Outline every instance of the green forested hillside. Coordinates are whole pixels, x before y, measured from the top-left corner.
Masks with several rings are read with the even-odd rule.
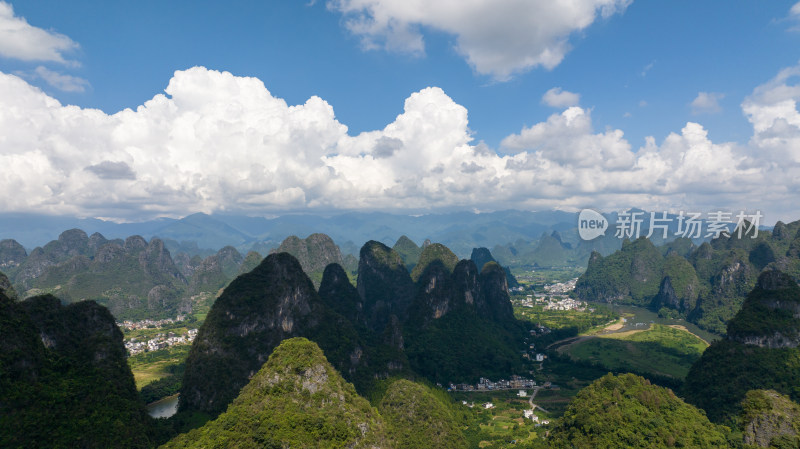
[[[714,422],[734,422],[739,413],[739,405],[748,391],[756,389],[771,389],[790,396],[795,401],[800,399],[800,328],[800,321],[793,316],[800,307],[800,288],[789,276],[777,271],[766,271],[759,276],[758,284],[748,296],[742,308],[731,321],[728,328],[728,338],[712,344],[692,367],[687,377],[683,392],[688,401],[704,409]]]
[[[587,270],[579,279],[575,291],[581,299],[647,306],[666,314],[681,316],[707,330],[721,334],[725,333],[727,323],[741,307],[744,299],[753,287],[760,272],[765,269],[781,269],[796,280],[800,279],[800,235],[800,221],[788,225],[778,222],[772,232],[762,231],[740,236],[735,231],[728,237],[722,236],[695,248],[685,239],[669,243],[660,250],[643,237],[633,242],[624,242],[620,250],[605,257],[593,252],[589,260]]]
[[[456,419],[447,404],[442,403],[426,386],[406,380],[397,380],[390,385],[380,403],[379,410],[386,423],[388,436],[394,449],[460,449],[466,447],[466,441]]]
[[[549,438],[550,447],[554,449],[569,448],[654,448],[676,447],[691,448],[724,448],[729,446],[727,429],[710,423],[702,412],[691,405],[685,403],[669,389],[653,385],[643,378],[630,374],[616,376],[609,374],[579,392],[570,404],[564,416],[559,419]]]
[[[149,448],[159,439],[156,425],[148,415],[137,394],[132,373],[127,364],[121,333],[108,310],[92,301],[62,306],[57,298],[50,296],[35,297],[16,304],[0,292],[0,447],[9,448],[49,447],[54,448],[106,448],[110,447]]]
[[[347,383],[329,363],[317,345],[303,338],[293,338],[284,341],[274,350],[265,364],[249,381],[238,396],[219,417],[199,428],[177,437],[162,447],[167,448],[343,448],[388,448],[386,423],[368,401],[357,395],[353,386]]]

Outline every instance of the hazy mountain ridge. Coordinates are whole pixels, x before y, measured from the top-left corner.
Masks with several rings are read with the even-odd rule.
[[[154,238],[148,241],[137,235],[121,239],[109,240],[97,233],[87,236],[83,230],[73,229],[62,233],[58,239],[36,248],[27,257],[21,257],[20,246],[14,240],[7,240],[0,248],[0,259],[6,260],[12,283],[22,297],[51,292],[67,302],[74,302],[85,299],[97,300],[107,306],[119,320],[170,317],[191,312],[193,307],[191,296],[204,291],[214,295],[240,272],[245,260],[236,249],[229,246],[204,259],[180,253],[173,258],[162,239]]]
[[[0,222],[4,223],[4,238],[12,238],[29,248],[46,244],[65,229],[79,228],[91,233],[97,232],[112,238],[122,238],[137,234],[149,238],[158,237],[165,241],[171,250],[206,256],[209,249],[215,251],[227,245],[233,246],[243,253],[252,249],[267,254],[262,248],[253,248],[260,242],[267,242],[270,249],[291,235],[308,236],[314,233],[324,233],[348,248],[357,249],[370,238],[393,245],[403,234],[415,241],[429,239],[443,243],[462,257],[467,257],[473,247],[491,247],[504,242],[537,240],[543,232],[555,229],[564,230],[576,227],[576,214],[555,211],[537,212],[525,212],[512,210],[477,214],[469,212],[459,212],[413,216],[374,212],[370,213],[353,212],[329,216],[293,214],[270,218],[220,214],[210,215],[199,213],[179,219],[164,218],[140,223],[125,223],[119,224],[93,219],[77,219],[69,217],[53,217],[28,214],[0,214]],[[347,242],[355,242],[351,247]]]

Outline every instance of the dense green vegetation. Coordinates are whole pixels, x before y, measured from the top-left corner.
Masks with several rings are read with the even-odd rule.
[[[314,343],[302,338],[294,338],[283,341],[222,415],[200,428],[179,436],[164,446],[164,448],[308,448],[367,448],[375,446],[386,447],[386,427],[382,418],[366,400],[357,395],[355,389],[342,378],[326,360],[322,352]]]
[[[738,414],[738,405],[748,391],[755,389],[772,389],[788,395],[795,401],[800,400],[800,349],[793,348],[773,349],[747,345],[738,342],[723,340],[712,344],[692,367],[688,375],[682,392],[687,401],[705,410],[712,421],[732,423]]]
[[[527,398],[521,398],[517,396],[517,390],[499,390],[497,391],[479,391],[450,393],[456,401],[454,412],[461,417],[462,425],[468,448],[502,449],[539,447],[543,443],[542,438],[548,428],[537,427],[536,423],[530,419],[524,417],[523,411],[531,408]],[[549,419],[549,415],[537,409],[536,415],[543,420]],[[493,407],[487,410],[483,405],[488,402],[492,403]]]
[[[480,271],[488,262],[497,262],[487,248],[474,248],[470,256],[470,260],[474,262],[476,266]],[[509,267],[502,267],[506,274],[506,278],[508,283],[508,287],[511,288],[519,287],[519,283],[511,271]]]
[[[42,443],[54,448],[102,448],[113,447],[142,448],[151,447],[159,437],[157,428],[145,412],[144,405],[138,398],[133,377],[127,365],[121,334],[108,310],[90,300],[62,307],[57,298],[49,296],[32,298],[20,303],[13,303],[0,293],[0,429],[0,447],[41,447]]]
[[[5,247],[0,247],[0,258],[11,259],[10,274],[17,291],[24,297],[46,294],[52,294],[67,302],[73,302],[90,299],[107,306],[118,321],[169,318],[181,314],[188,314],[204,308],[212,298],[239,273],[248,271],[260,261],[259,253],[251,252],[245,260],[234,247],[227,246],[203,259],[196,255],[192,257],[182,253],[171,255],[164,242],[156,237],[148,242],[140,236],[132,236],[124,240],[108,240],[98,233],[88,236],[78,228],[61,233],[58,239],[33,250],[29,256],[19,252],[14,241],[6,241]]]
[[[800,398],[800,349],[797,336],[800,322],[792,317],[800,302],[800,287],[789,277],[778,271],[767,270],[759,276],[758,284],[748,296],[743,306],[729,325],[727,340],[716,342],[709,347],[691,369],[683,391],[687,400],[705,410],[712,421],[734,423],[739,413],[738,404],[744,399],[747,392],[756,389],[771,389],[789,396],[796,401]]]
[[[479,269],[472,260],[459,261],[444,245],[426,245],[415,268],[415,284],[401,255],[376,241],[362,247],[357,289],[339,264],[329,264],[316,278],[307,274],[295,258],[285,253],[271,255],[228,286],[214,304],[210,291],[191,300],[195,306],[204,301],[211,308],[192,349],[180,346],[117,360],[122,338],[108,311],[90,301],[62,307],[54,297],[16,304],[0,296],[0,428],[20,428],[40,438],[48,421],[57,447],[149,447],[166,440],[172,429],[193,429],[170,442],[166,447],[375,447],[395,448],[730,447],[751,435],[766,435],[773,447],[797,447],[796,401],[800,395],[800,349],[759,347],[749,343],[785,345],[797,338],[800,289],[789,276],[761,279],[728,327],[728,340],[707,345],[685,331],[655,324],[647,331],[603,335],[561,346],[560,351],[544,349],[556,340],[598,330],[619,316],[604,306],[592,311],[545,311],[542,306],[513,308],[506,289],[508,273],[492,260]],[[769,268],[779,253],[792,254],[782,231],[753,243],[717,242],[696,248],[679,242],[660,249],[645,240],[626,242],[620,252],[604,258],[595,253],[589,265],[595,269],[583,287],[613,296],[613,301],[647,305],[667,315],[719,321],[739,309],[734,302],[718,302],[754,282],[748,267]],[[515,373],[559,384],[539,392],[535,402],[548,409],[547,418],[563,415],[554,427],[536,428],[520,414],[528,402],[510,392],[468,393],[476,400],[489,393],[495,409],[469,408],[453,402],[433,382],[475,382],[478,377],[506,378]],[[231,247],[192,266],[213,277],[234,275],[260,258],[256,253],[242,259]],[[157,423],[143,414],[143,404],[181,390],[181,413],[167,422]],[[677,387],[686,376],[686,400],[705,409],[712,421],[740,429],[735,431],[709,423],[704,413],[650,382]],[[530,343],[550,356],[544,363],[527,363],[521,356]],[[29,438],[0,430],[0,446],[26,446]],[[61,283],[69,265],[59,261],[49,272]],[[92,258],[80,252],[67,260],[77,268]],[[606,371],[631,371],[648,377],[606,375]],[[535,323],[548,327],[549,334],[528,333]],[[136,331],[142,339],[164,330]],[[142,389],[137,395],[130,365]],[[750,392],[757,388],[772,388],[776,393]],[[555,234],[549,240],[569,249]],[[397,378],[424,379],[425,385]],[[81,319],[82,331],[70,330]],[[602,280],[607,269],[617,275]]]
[[[414,371],[435,382],[476,382],[479,377],[497,378],[524,373],[523,360],[519,351],[524,330],[520,328],[506,327],[480,317],[473,311],[463,309],[452,312],[432,322],[427,328],[410,330],[407,334],[405,351]]]
[[[457,256],[447,247],[438,243],[433,243],[423,248],[418,261],[411,273],[411,277],[414,282],[417,282],[422,274],[429,265],[436,261],[441,263],[451,274],[459,260]]]
[[[465,447],[466,442],[457,421],[450,409],[453,404],[443,402],[433,394],[428,387],[406,380],[398,380],[389,387],[379,405],[379,410],[387,425],[388,435],[394,449],[459,449]]]
[[[679,399],[668,389],[652,385],[646,379],[630,374],[616,376],[609,374],[598,380],[578,394],[550,433],[549,441],[551,448],[656,448],[673,447],[696,448],[713,448],[728,447],[728,429],[711,424],[701,411]]]
[[[759,272],[766,268],[784,270],[796,280],[800,277],[800,236],[800,221],[788,225],[778,222],[772,232],[761,231],[755,239],[753,235],[721,237],[693,248],[689,242],[681,240],[669,243],[660,250],[643,237],[633,242],[624,242],[621,250],[605,257],[596,252],[590,258],[586,272],[580,278],[576,286],[576,292],[583,300],[604,301],[650,307],[664,316],[680,316],[712,332],[724,334],[728,322],[741,307],[745,298],[755,284]]]
[[[727,331],[729,337],[736,340],[743,341],[750,339],[758,339],[766,336],[772,340],[776,340],[776,334],[780,335],[780,339],[787,342],[800,342],[800,286],[789,276],[778,271],[769,271],[762,274],[759,279],[759,284],[748,296],[741,309],[729,323]],[[777,340],[771,345],[781,344]]]
[[[420,275],[415,299],[409,310],[409,318],[404,326],[405,352],[413,370],[434,382],[474,382],[480,377],[495,377],[524,372],[521,352],[527,331],[523,324],[515,320],[506,287],[505,272],[494,262],[487,263],[479,274],[472,260],[461,260],[452,270],[438,260],[430,263]],[[421,259],[417,269],[424,264]]]
[[[402,258],[403,262],[410,273],[412,271],[419,261],[422,250],[419,246],[406,236],[402,235],[396,242],[392,249]]]
[[[369,241],[360,249],[357,284],[357,291],[363,301],[363,312],[367,326],[376,333],[383,333],[391,322],[393,314],[400,322],[405,320],[407,311],[415,293],[415,286],[399,254],[380,242],[374,241]]]

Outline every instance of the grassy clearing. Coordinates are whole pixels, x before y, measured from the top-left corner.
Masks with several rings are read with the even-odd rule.
[[[582,311],[574,310],[545,310],[543,305],[535,305],[532,307],[527,307],[515,306],[514,310],[516,318],[521,320],[543,325],[548,328],[553,330],[572,328],[579,332],[587,332],[593,329],[602,329],[611,321],[619,317],[609,309],[601,306],[596,306]]]
[[[181,345],[171,347],[156,351],[139,354],[128,358],[128,362],[136,382],[137,389],[141,390],[142,387],[150,383],[168,376],[172,375],[171,368],[183,363],[188,355],[190,345]]]
[[[642,373],[648,373],[680,379],[685,378],[692,364],[697,360],[708,345],[705,341],[685,330],[657,324],[653,324],[648,330],[622,332],[602,335],[582,340],[559,348],[560,352],[568,354],[572,359],[591,362],[613,371],[632,371]]]

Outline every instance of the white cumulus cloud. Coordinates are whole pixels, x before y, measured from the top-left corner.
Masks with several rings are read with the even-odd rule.
[[[560,87],[555,87],[550,89],[543,95],[542,100],[543,103],[556,108],[561,108],[578,105],[580,101],[580,94],[575,93],[564,90]]]
[[[343,13],[347,29],[361,38],[362,44],[367,49],[381,48],[421,55],[425,49],[423,29],[430,29],[454,35],[456,39],[455,48],[478,73],[492,76],[496,80],[505,81],[516,73],[536,67],[551,69],[561,62],[570,48],[569,39],[573,33],[586,29],[600,17],[606,18],[625,10],[632,0],[473,0],[469,1],[449,0],[426,1],[422,0],[329,0],[328,8]]]
[[[774,161],[779,164],[785,164],[789,163],[800,164],[800,111],[798,111],[798,102],[800,102],[800,63],[798,65],[781,70],[775,78],[758,87],[742,102],[742,109],[755,129],[750,144],[759,151],[757,153],[765,162]]]
[[[71,63],[65,57],[65,55],[79,48],[78,44],[65,35],[52,31],[45,30],[31,25],[23,18],[15,15],[12,5],[0,0],[0,56],[27,61],[45,61],[63,63]]]
[[[235,211],[265,214],[295,210],[383,210],[412,213],[442,208],[481,209],[538,209],[595,207],[608,210],[638,207],[709,211],[761,207],[766,216],[795,219],[800,210],[795,204],[800,184],[800,88],[794,80],[800,75],[800,66],[785,69],[746,98],[741,107],[755,129],[749,143],[713,142],[702,124],[690,122],[658,143],[653,137],[636,149],[619,129],[595,130],[590,111],[574,105],[502,140],[503,154],[472,138],[467,109],[453,101],[441,88],[429,87],[409,95],[401,113],[383,128],[352,135],[336,118],[333,107],[321,98],[313,97],[294,106],[271,94],[260,80],[197,67],[175,73],[163,93],[133,109],[112,113],[63,105],[17,76],[0,73],[0,189],[0,210],[47,212],[129,219],[185,215],[195,212]]]

